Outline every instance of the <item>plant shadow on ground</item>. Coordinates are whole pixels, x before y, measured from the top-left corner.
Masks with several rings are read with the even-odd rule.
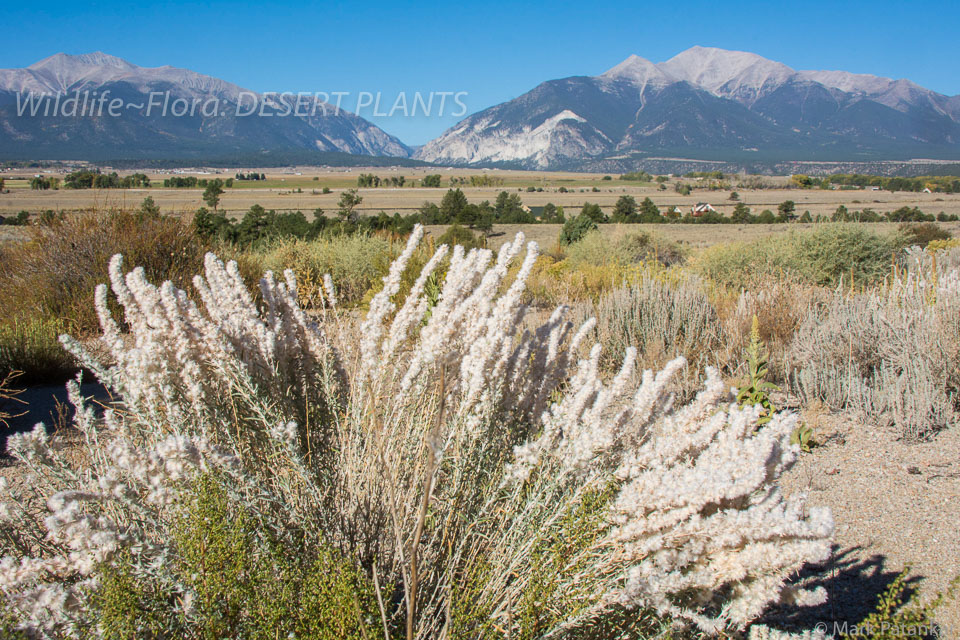
[[[820,605],[807,607],[800,607],[779,605],[771,607],[758,622],[777,628],[796,630],[813,629],[819,622],[827,625],[828,633],[832,633],[836,625],[839,630],[845,622],[850,629],[858,624],[876,610],[878,599],[902,571],[886,566],[886,556],[878,554],[862,558],[863,547],[857,546],[841,549],[835,545],[831,559],[824,563],[805,566],[793,582],[802,582],[809,588],[820,586],[827,591],[827,601]],[[905,581],[904,603],[918,595],[918,587],[924,576],[911,573]]]
[[[0,466],[13,460],[7,453],[6,443],[9,436],[15,433],[31,430],[37,422],[43,422],[49,434],[61,428],[73,424],[74,408],[69,401],[65,383],[27,386],[19,397],[23,404],[9,404],[8,409],[15,410],[16,415],[6,420],[6,424],[0,424]],[[81,393],[91,406],[100,414],[101,404],[109,402],[111,397],[107,389],[90,375],[85,375],[81,389]]]

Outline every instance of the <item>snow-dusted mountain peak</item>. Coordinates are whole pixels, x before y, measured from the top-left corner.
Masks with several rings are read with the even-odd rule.
[[[703,88],[713,93],[732,92],[742,88],[756,89],[766,86],[779,86],[794,76],[796,72],[784,64],[770,60],[751,52],[733,51],[716,48],[696,46],[678,54],[667,61],[656,65],[665,73]]]

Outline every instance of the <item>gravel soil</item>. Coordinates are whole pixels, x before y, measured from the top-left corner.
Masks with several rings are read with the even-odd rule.
[[[809,628],[824,622],[832,631],[834,622],[854,625],[875,609],[877,597],[907,565],[911,566],[909,590],[926,602],[948,586],[960,573],[960,427],[943,431],[928,441],[911,443],[899,440],[897,433],[848,416],[825,415],[815,411],[805,411],[802,416],[821,444],[802,456],[781,482],[786,493],[806,492],[808,504],[831,507],[836,525],[834,558],[823,565],[805,570],[804,578],[823,585],[830,595],[827,604],[794,612],[774,611],[767,617],[771,626]],[[960,640],[960,596],[944,602],[935,616],[941,640]]]

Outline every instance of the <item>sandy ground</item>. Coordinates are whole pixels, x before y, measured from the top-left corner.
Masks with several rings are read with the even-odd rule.
[[[808,568],[804,575],[827,588],[830,600],[822,606],[787,613],[775,611],[768,617],[774,622],[807,629],[824,622],[832,631],[834,623],[854,625],[874,610],[877,597],[908,564],[912,567],[909,585],[925,602],[947,588],[951,580],[960,574],[960,429],[955,428],[939,433],[932,440],[913,444],[898,440],[895,432],[873,426],[852,416],[831,416],[809,411],[803,416],[823,444],[803,456],[782,482],[785,493],[806,492],[809,505],[830,506],[836,523],[834,558],[822,566]],[[946,602],[936,615],[942,640],[960,640],[960,597]]]

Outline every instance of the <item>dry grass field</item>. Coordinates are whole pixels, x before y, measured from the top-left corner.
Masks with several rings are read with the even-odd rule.
[[[336,210],[341,190],[356,187],[357,176],[362,173],[373,173],[381,177],[401,176],[419,182],[426,173],[442,174],[442,187],[362,188],[361,215],[382,211],[411,213],[426,201],[439,203],[452,178],[485,174],[502,180],[502,185],[491,187],[461,187],[470,202],[493,201],[501,190],[520,191],[523,202],[530,206],[541,206],[549,202],[567,209],[579,209],[586,202],[598,203],[608,212],[621,195],[631,195],[640,200],[649,196],[661,209],[676,206],[685,211],[698,202],[708,202],[721,213],[729,215],[737,202],[729,200],[729,191],[696,189],[688,197],[676,193],[673,188],[676,181],[697,185],[696,179],[671,179],[661,191],[656,184],[604,179],[602,174],[422,168],[301,168],[240,169],[266,174],[267,181],[239,181],[222,196],[221,208],[237,217],[256,203],[269,209],[309,212],[319,208],[329,212]],[[29,188],[30,172],[10,172],[3,175],[9,193],[0,195],[0,215],[21,211],[131,208],[149,196],[167,213],[190,213],[202,205],[202,190],[155,187],[150,189],[66,190],[34,191]],[[926,213],[960,214],[960,194],[893,192],[861,190],[788,189],[788,178],[766,178],[766,182],[783,187],[768,189],[737,189],[741,200],[757,214],[766,209],[776,211],[777,205],[786,200],[794,200],[798,212],[810,211],[812,216],[832,214],[841,203],[851,210],[869,208],[882,213],[904,206],[918,206]],[[176,174],[225,179],[234,176],[234,169],[207,172]],[[170,172],[148,172],[152,182],[159,185],[174,174]],[[540,192],[525,192],[528,187],[541,188]],[[328,194],[322,194],[324,186],[332,191]]]

